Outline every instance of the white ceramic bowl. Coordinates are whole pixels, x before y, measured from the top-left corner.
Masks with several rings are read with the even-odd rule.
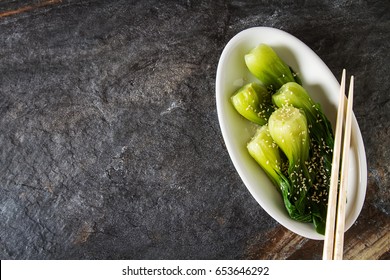
[[[307,46],[300,40],[288,33],[277,29],[266,27],[255,27],[240,32],[229,41],[223,51],[218,64],[216,79],[216,101],[219,121],[224,140],[231,159],[236,169],[249,191],[265,211],[283,226],[296,233],[307,238],[320,240],[325,237],[316,232],[312,224],[298,222],[291,219],[286,212],[281,196],[261,168],[251,157],[246,148],[246,144],[254,134],[256,126],[247,121],[237,113],[230,102],[230,98],[239,87],[248,82],[257,80],[249,72],[245,64],[244,55],[261,43],[265,43],[271,46],[287,64],[300,74],[304,86],[311,96],[313,100],[320,103],[324,112],[334,126],[337,113],[338,96],[340,84],[322,60]],[[353,116],[351,141],[349,174],[347,196],[346,221],[345,230],[351,227],[356,220],[362,208],[365,197],[367,181],[367,170],[365,150],[361,134],[355,116]]]

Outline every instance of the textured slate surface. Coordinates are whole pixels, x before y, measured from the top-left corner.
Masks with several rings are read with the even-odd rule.
[[[149,1],[0,1],[0,259],[178,259],[321,258],[322,244],[290,234],[265,213],[247,191],[231,163],[220,133],[215,104],[215,76],[218,60],[224,46],[238,31],[255,26],[269,26],[282,29],[301,39],[321,57],[338,78],[343,67],[356,76],[355,111],[365,142],[368,164],[368,187],[366,203],[357,222],[346,236],[348,242],[356,237],[355,233],[367,232],[374,227],[386,229],[390,223],[389,125],[390,117],[389,87],[390,11],[388,1],[335,1],[331,4],[315,1]],[[389,258],[389,242],[383,250],[372,258]],[[281,241],[289,241],[290,247],[281,253]]]

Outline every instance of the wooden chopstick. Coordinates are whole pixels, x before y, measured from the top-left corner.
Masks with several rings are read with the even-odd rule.
[[[328,197],[327,217],[326,222],[324,245],[323,256],[323,260],[328,260],[333,259],[334,235],[336,214],[337,194],[338,181],[339,173],[339,169],[341,146],[342,127],[344,111],[345,81],[345,77],[346,73],[345,68],[342,73],[341,85],[340,86],[338,109],[336,124],[335,137],[333,152],[332,165],[331,178]]]
[[[323,255],[323,260],[342,259],[343,253],[344,234],[345,228],[345,218],[346,196],[348,180],[349,152],[351,133],[352,107],[353,101],[353,94],[354,78],[352,75],[349,88],[347,108],[344,125],[345,93],[345,80],[346,72],[344,68],[342,75],[339,97],[339,102],[336,125],[335,138],[335,142],[333,152],[331,179],[329,191],[327,214]],[[340,185],[338,184],[339,180],[340,160],[342,160],[342,164],[340,180]],[[342,158],[340,158],[341,150],[342,152]],[[344,138],[343,135],[343,126],[344,128]]]
[[[351,76],[350,85],[348,95],[348,100],[346,116],[345,124],[344,137],[343,149],[342,160],[341,173],[339,193],[337,206],[336,229],[335,237],[334,254],[333,259],[340,260],[342,259],[343,255],[344,233],[345,229],[345,218],[346,198],[348,182],[349,155],[351,132],[352,108],[353,98],[353,94],[354,78],[355,77]]]

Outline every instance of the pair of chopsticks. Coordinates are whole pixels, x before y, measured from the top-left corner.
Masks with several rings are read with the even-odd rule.
[[[346,198],[349,160],[348,158],[350,145],[352,113],[353,95],[354,77],[351,76],[348,95],[348,100],[345,95],[345,82],[346,70],[343,69],[339,97],[339,101],[335,134],[335,140],[333,152],[331,178],[328,201],[327,214],[325,233],[323,256],[323,260],[341,260],[343,257],[344,234],[345,228],[345,218]],[[348,101],[346,111],[344,114],[346,98]],[[339,179],[340,163],[341,159],[341,173]],[[340,158],[341,151],[343,156]]]

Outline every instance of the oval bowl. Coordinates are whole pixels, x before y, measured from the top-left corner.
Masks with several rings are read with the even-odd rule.
[[[289,65],[300,75],[303,85],[311,96],[313,100],[320,103],[324,112],[334,126],[337,113],[338,95],[340,85],[326,64],[304,43],[289,33],[278,29],[267,27],[254,27],[240,32],[229,41],[222,53],[218,65],[216,77],[216,101],[219,123],[226,146],[231,159],[237,171],[248,190],[264,210],[279,223],[288,229],[304,237],[317,240],[324,239],[324,236],[315,231],[313,224],[294,221],[287,214],[280,194],[261,168],[251,157],[245,146],[254,134],[256,126],[239,115],[235,110],[230,102],[230,98],[237,89],[248,82],[257,80],[250,74],[245,64],[244,55],[261,43],[265,43],[271,46],[285,62]],[[349,173],[348,182],[345,230],[349,229],[356,220],[362,208],[365,197],[367,181],[367,168],[365,151],[362,136],[355,116],[353,116],[352,123]]]

